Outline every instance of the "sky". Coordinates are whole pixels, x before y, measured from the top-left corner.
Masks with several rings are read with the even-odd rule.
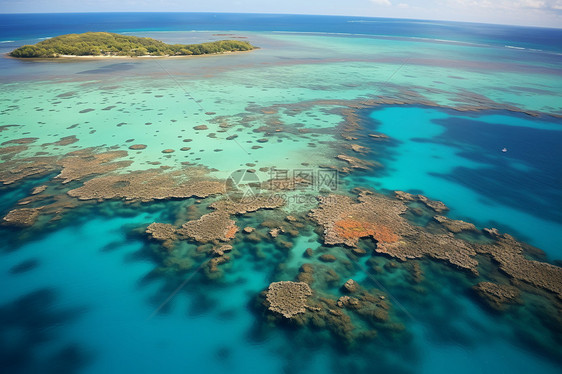
[[[311,14],[404,18],[458,21],[535,26],[562,28],[562,0],[0,0],[0,13],[41,13],[74,12],[208,12]]]

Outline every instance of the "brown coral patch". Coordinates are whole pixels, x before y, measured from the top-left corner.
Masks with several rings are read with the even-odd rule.
[[[441,213],[449,210],[447,206],[443,202],[435,200],[432,200],[422,195],[414,195],[406,192],[400,191],[395,191],[394,193],[396,198],[400,200],[409,202],[410,201],[418,201],[422,203],[431,209],[438,213]]]
[[[358,169],[369,170],[374,167],[379,167],[383,166],[377,163],[370,162],[351,156],[342,154],[335,157],[348,163],[350,168],[354,169]],[[342,169],[344,172],[348,172],[349,170],[348,168],[344,168]]]
[[[378,134],[369,134],[368,136],[374,139],[379,140],[385,140],[389,139],[389,136],[385,134],[380,133]]]
[[[438,213],[444,212],[449,210],[449,209],[443,202],[434,200],[431,200],[426,197],[422,195],[417,195],[417,199],[428,207],[432,209]]]
[[[223,256],[226,252],[230,252],[233,248],[233,246],[228,244],[226,244],[216,247],[214,247],[211,252],[213,255],[214,256],[218,257]]]
[[[25,145],[16,145],[12,146],[2,147],[0,149],[0,155],[5,155],[7,156],[3,156],[3,160],[11,157],[15,154],[22,152],[28,149],[29,148]]]
[[[6,185],[14,183],[26,178],[43,176],[55,170],[56,168],[54,164],[55,158],[31,158],[23,160],[3,162],[0,172],[0,182]]]
[[[229,214],[222,212],[211,212],[196,220],[189,221],[182,225],[176,232],[181,236],[179,237],[190,238],[202,243],[214,241],[228,241],[232,239],[239,229],[235,222],[229,218]]]
[[[255,198],[242,199],[234,201],[235,200],[226,199],[220,200],[210,205],[210,208],[230,214],[243,214],[256,211],[262,209],[275,209],[285,205],[285,200],[279,197],[275,198],[273,197],[259,196]]]
[[[125,151],[112,151],[101,153],[93,153],[93,150],[83,150],[78,152],[73,152],[58,162],[62,169],[60,173],[57,177],[63,179],[63,184],[75,180],[79,180],[87,176],[99,174],[104,174],[131,165],[133,161],[121,161],[111,162],[116,159],[124,157],[129,154]]]
[[[546,263],[527,259],[524,255],[527,245],[517,241],[509,235],[505,234],[501,235],[495,230],[489,230],[496,240],[493,244],[486,244],[478,245],[477,249],[479,253],[489,254],[499,265],[500,269],[508,276],[554,293],[558,298],[562,299],[562,268]]]
[[[218,273],[219,271],[218,265],[225,263],[231,260],[229,256],[220,256],[222,257],[217,257],[210,259],[207,263],[207,272],[210,273]],[[210,278],[214,278],[212,275]]]
[[[459,233],[463,231],[477,231],[475,224],[470,223],[460,220],[453,220],[443,216],[438,215],[438,216],[433,217],[434,220],[444,226],[448,230],[454,233]]]
[[[308,297],[312,295],[312,291],[307,283],[300,282],[281,281],[283,282],[274,282],[269,285],[266,295],[269,310],[280,314],[286,318],[292,318],[298,314],[306,312],[306,304]]]
[[[217,181],[195,180],[185,180],[185,174],[181,172],[173,172],[165,173],[159,170],[146,170],[148,171],[132,172],[125,174],[115,174],[102,176],[94,178],[84,183],[82,187],[68,191],[68,194],[81,200],[89,200],[96,199],[100,200],[109,199],[121,199],[148,202],[146,201],[180,198],[198,197],[203,198],[215,194],[219,194],[223,193],[225,189],[224,184]]]
[[[2,143],[1,144],[1,145],[16,144],[22,145],[23,144],[29,144],[35,142],[38,138],[33,137],[29,137],[27,138],[22,138],[9,140]]]
[[[158,223],[152,223],[147,227],[146,232],[152,239],[156,240],[161,241],[163,246],[168,249],[173,249],[174,242],[178,240],[178,236],[176,232],[176,227],[172,225],[168,224]]]
[[[35,195],[39,194],[43,192],[47,189],[47,187],[46,185],[42,185],[40,186],[34,187],[31,193],[31,195]]]
[[[369,152],[369,148],[356,144],[351,144],[350,147],[353,151],[358,153],[365,154]]]
[[[53,144],[57,145],[62,146],[73,144],[79,141],[79,139],[74,135],[69,136],[63,137]]]
[[[388,255],[399,259],[403,261],[419,258],[426,256],[447,262],[462,269],[468,270],[477,275],[478,261],[473,257],[477,254],[472,246],[468,243],[456,238],[451,234],[445,235],[437,235],[418,230],[409,235],[404,235],[403,240],[393,243],[377,243],[376,252]]]
[[[39,209],[35,208],[23,208],[19,209],[15,209],[9,212],[3,219],[3,224],[11,226],[24,227],[32,226],[38,218],[39,214]]]
[[[352,279],[350,279],[346,281],[342,287],[346,292],[352,293],[358,290],[359,288],[359,286],[357,282]]]
[[[477,254],[470,244],[455,238],[452,234],[446,235],[437,235],[426,232],[420,228],[409,223],[402,215],[406,212],[407,208],[402,201],[389,198],[384,195],[362,191],[358,198],[359,202],[355,202],[349,197],[341,195],[331,195],[319,198],[320,202],[319,207],[311,211],[310,216],[324,228],[324,243],[331,245],[343,244],[352,247],[357,246],[359,239],[363,237],[372,237],[377,240],[376,251],[403,260],[418,258],[426,256],[445,261],[477,274],[478,263],[473,257]]]
[[[72,144],[78,142],[79,140],[75,135],[71,135],[69,136],[63,137],[58,140],[58,141],[51,143],[45,143],[41,145],[43,146],[55,145],[58,146],[64,146]]]

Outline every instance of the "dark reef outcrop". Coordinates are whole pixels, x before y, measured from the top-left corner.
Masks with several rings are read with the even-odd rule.
[[[500,311],[504,310],[511,304],[517,304],[521,303],[519,298],[520,294],[519,290],[515,287],[510,285],[502,285],[490,282],[481,282],[472,287],[475,292],[485,304],[494,309]]]

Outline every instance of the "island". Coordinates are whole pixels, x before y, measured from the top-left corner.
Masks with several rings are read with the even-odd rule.
[[[257,48],[246,41],[234,40],[224,40],[195,44],[170,44],[148,37],[140,37],[107,32],[85,32],[87,33],[61,35],[40,42],[34,45],[25,45],[12,51],[9,56],[20,58],[46,58],[92,56],[97,57],[127,56],[131,57],[154,56],[182,56],[212,54],[240,51],[248,51]]]

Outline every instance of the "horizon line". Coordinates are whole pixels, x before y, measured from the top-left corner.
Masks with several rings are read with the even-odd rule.
[[[532,28],[558,30],[562,30],[562,24],[560,27],[548,26],[525,25],[509,23],[495,23],[472,21],[461,21],[442,19],[431,19],[411,18],[407,17],[401,18],[392,17],[372,16],[343,15],[339,14],[322,14],[300,13],[252,12],[239,12],[219,11],[215,12],[209,11],[192,12],[186,11],[67,11],[58,11],[56,12],[0,12],[0,15],[30,15],[53,14],[103,14],[126,13],[168,13],[172,14],[176,13],[195,14],[244,14],[267,15],[284,15],[303,16],[338,17],[348,17],[361,18],[378,19],[401,20],[427,22],[439,22],[450,23],[471,24],[497,26],[506,26],[528,28]]]

